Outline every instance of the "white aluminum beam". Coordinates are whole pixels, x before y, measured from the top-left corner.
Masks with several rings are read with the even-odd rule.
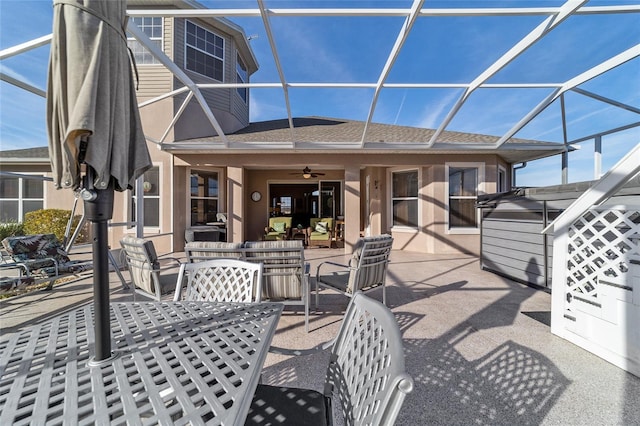
[[[398,35],[381,73],[378,80],[370,106],[361,141],[361,144],[364,145],[366,138],[368,127],[372,119],[381,89],[389,74],[418,16],[418,13],[420,8],[424,2],[424,0],[414,0],[411,9],[411,13],[407,17]]]
[[[52,33],[44,36],[29,41],[0,51],[0,61],[8,58],[25,52],[36,48],[50,43],[52,38]]]
[[[640,121],[632,123],[622,126],[617,127],[609,130],[581,137],[582,138],[575,139],[568,142],[570,144],[574,144],[582,142],[593,139],[599,136],[604,136],[608,135],[631,129],[631,128],[640,127]]]
[[[505,143],[527,124],[561,95],[567,91],[620,65],[639,56],[640,56],[640,43],[613,57],[569,80],[563,84],[563,86],[555,90],[550,94],[496,142],[496,149]]]
[[[575,92],[583,95],[620,108],[640,115],[640,109],[624,103],[617,101],[611,99],[591,92],[580,88],[572,88],[571,90]]]
[[[267,9],[267,13],[271,16],[285,17],[289,16],[310,16],[333,17],[347,16],[352,17],[408,17],[411,13],[411,9],[404,8],[277,8]],[[527,8],[515,7],[505,7],[503,8],[424,8],[419,11],[419,16],[442,17],[505,16],[544,16],[558,14],[560,7],[531,7]],[[261,17],[261,9],[253,8],[215,9],[138,9],[134,8],[126,10],[129,16],[140,17],[144,16],[157,17],[169,17],[188,18],[192,17],[209,18],[248,17]],[[640,3],[631,5],[587,6],[581,8],[575,13],[578,15],[636,13],[640,12]]]
[[[193,94],[200,105],[205,115],[217,133],[226,145],[228,142],[227,137],[218,122],[210,108],[196,84],[159,48],[151,42],[144,32],[139,29],[135,23],[129,20],[127,30],[142,44],[149,50],[151,54],[159,60],[177,78],[190,89]]]
[[[640,172],[640,163],[637,158],[640,158],[640,142],[634,147],[626,155],[589,189],[573,202],[570,206],[542,231],[542,233],[553,233],[555,229],[564,229],[591,208],[599,205],[608,199],[630,180]]]
[[[161,143],[164,143],[170,131],[175,125],[184,112],[192,98],[193,98],[193,92],[189,91],[188,95],[185,98],[177,112],[175,113],[173,118],[162,136],[160,140]]]
[[[0,72],[0,80],[8,83],[42,97],[45,98],[46,96],[46,91],[24,82],[13,77],[9,76],[4,73]]]
[[[287,120],[288,118],[292,146],[295,146],[294,127],[287,82],[284,73],[273,34],[271,27],[269,18],[263,0],[258,0],[258,4],[260,9],[260,16],[262,17],[263,23],[269,42],[282,87],[287,113]]]
[[[588,0],[568,0],[558,11],[558,13],[550,16],[537,26],[496,61],[482,72],[479,76],[474,79],[456,102],[429,141],[428,146],[433,145],[441,134],[446,128],[457,114],[470,95],[478,88],[551,31],[563,22],[580,7],[585,4]]]

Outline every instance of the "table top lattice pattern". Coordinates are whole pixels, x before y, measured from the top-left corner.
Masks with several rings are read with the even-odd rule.
[[[266,303],[255,305],[201,302],[111,303],[112,350],[118,354],[116,359],[99,366],[90,366],[94,339],[93,306],[85,306],[35,326],[0,342],[0,424],[223,424],[242,424],[282,309],[280,304]]]

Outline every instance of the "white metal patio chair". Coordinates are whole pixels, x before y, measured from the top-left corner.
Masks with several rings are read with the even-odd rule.
[[[351,300],[338,335],[333,341],[311,350],[291,351],[272,347],[270,351],[290,355],[304,355],[330,347],[330,359],[323,393],[312,390],[263,385],[258,385],[245,425],[323,425],[332,424],[333,406],[341,412],[346,425],[393,425],[406,396],[413,390],[413,381],[405,371],[403,348],[401,333],[392,312],[379,302],[358,292]]]
[[[160,301],[163,294],[171,293],[174,289],[178,268],[182,264],[178,259],[171,257],[159,257],[151,240],[142,239],[129,236],[125,236],[120,242],[135,292],[155,299]],[[167,273],[172,270],[173,273]]]
[[[348,265],[341,264],[330,261],[322,262],[317,266],[315,280],[315,304],[317,310],[319,294],[319,287],[329,288],[350,297],[358,291],[367,292],[382,286],[383,302],[386,306],[386,291],[385,284],[390,254],[393,242],[393,237],[387,234],[383,235],[364,237],[358,240]]]
[[[220,258],[200,262],[183,264],[180,269],[173,301],[209,301],[224,302],[257,303],[261,301],[263,267],[261,263],[252,263],[234,259]],[[184,290],[181,284],[186,275],[186,283]]]

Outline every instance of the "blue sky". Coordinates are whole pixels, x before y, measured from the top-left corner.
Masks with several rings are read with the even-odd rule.
[[[288,17],[272,19],[272,27],[286,78],[292,82],[376,82],[403,22],[400,17]],[[481,17],[419,18],[387,78],[387,83],[468,83],[541,22],[542,16],[520,17]],[[614,14],[601,16],[573,16],[493,76],[489,83],[561,83],[640,42],[639,14]],[[549,93],[551,89],[479,89],[472,95],[446,129],[495,135],[505,133]],[[436,128],[460,95],[461,89],[395,89],[382,89],[373,118],[374,122],[431,128]],[[47,145],[44,99],[0,81],[0,143],[3,150]],[[298,89],[289,89],[294,117],[311,115],[362,120],[367,118],[373,92],[369,89]],[[50,0],[0,0],[0,50],[51,33],[52,9]],[[570,91],[565,97],[568,140],[639,121],[639,115]],[[640,109],[640,59],[636,58],[599,77],[585,83],[579,87]],[[42,89],[46,88],[48,45],[0,62],[0,70],[7,75],[20,78]],[[279,78],[262,21],[258,18],[231,18],[252,37],[251,44],[261,68],[251,78],[251,82],[278,82]],[[516,137],[558,142],[563,140],[560,102],[556,101],[519,132]],[[251,89],[251,122],[287,117],[281,89]],[[518,174],[518,185],[536,186],[560,183],[560,158],[555,157],[531,163]],[[604,172],[640,141],[640,130],[636,128],[603,137],[603,168]],[[311,7],[411,7],[411,1],[299,1],[265,0],[267,7],[284,8],[302,4]],[[423,7],[507,7],[559,6],[564,2],[557,0],[427,1]],[[593,179],[593,141],[580,144],[582,149],[570,155],[570,182]],[[200,1],[206,7],[256,8],[254,1]],[[591,1],[586,6],[640,4],[640,1]]]

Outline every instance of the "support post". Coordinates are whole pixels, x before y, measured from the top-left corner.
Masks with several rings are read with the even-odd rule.
[[[89,166],[87,173],[83,178],[83,188],[80,194],[84,201],[84,208],[87,219],[91,222],[94,272],[94,318],[95,340],[95,353],[92,361],[95,365],[108,360],[112,357],[111,350],[110,319],[109,284],[108,221],[112,218],[113,212],[114,190],[113,181],[111,181],[106,189],[98,190],[93,187],[93,171]]]

